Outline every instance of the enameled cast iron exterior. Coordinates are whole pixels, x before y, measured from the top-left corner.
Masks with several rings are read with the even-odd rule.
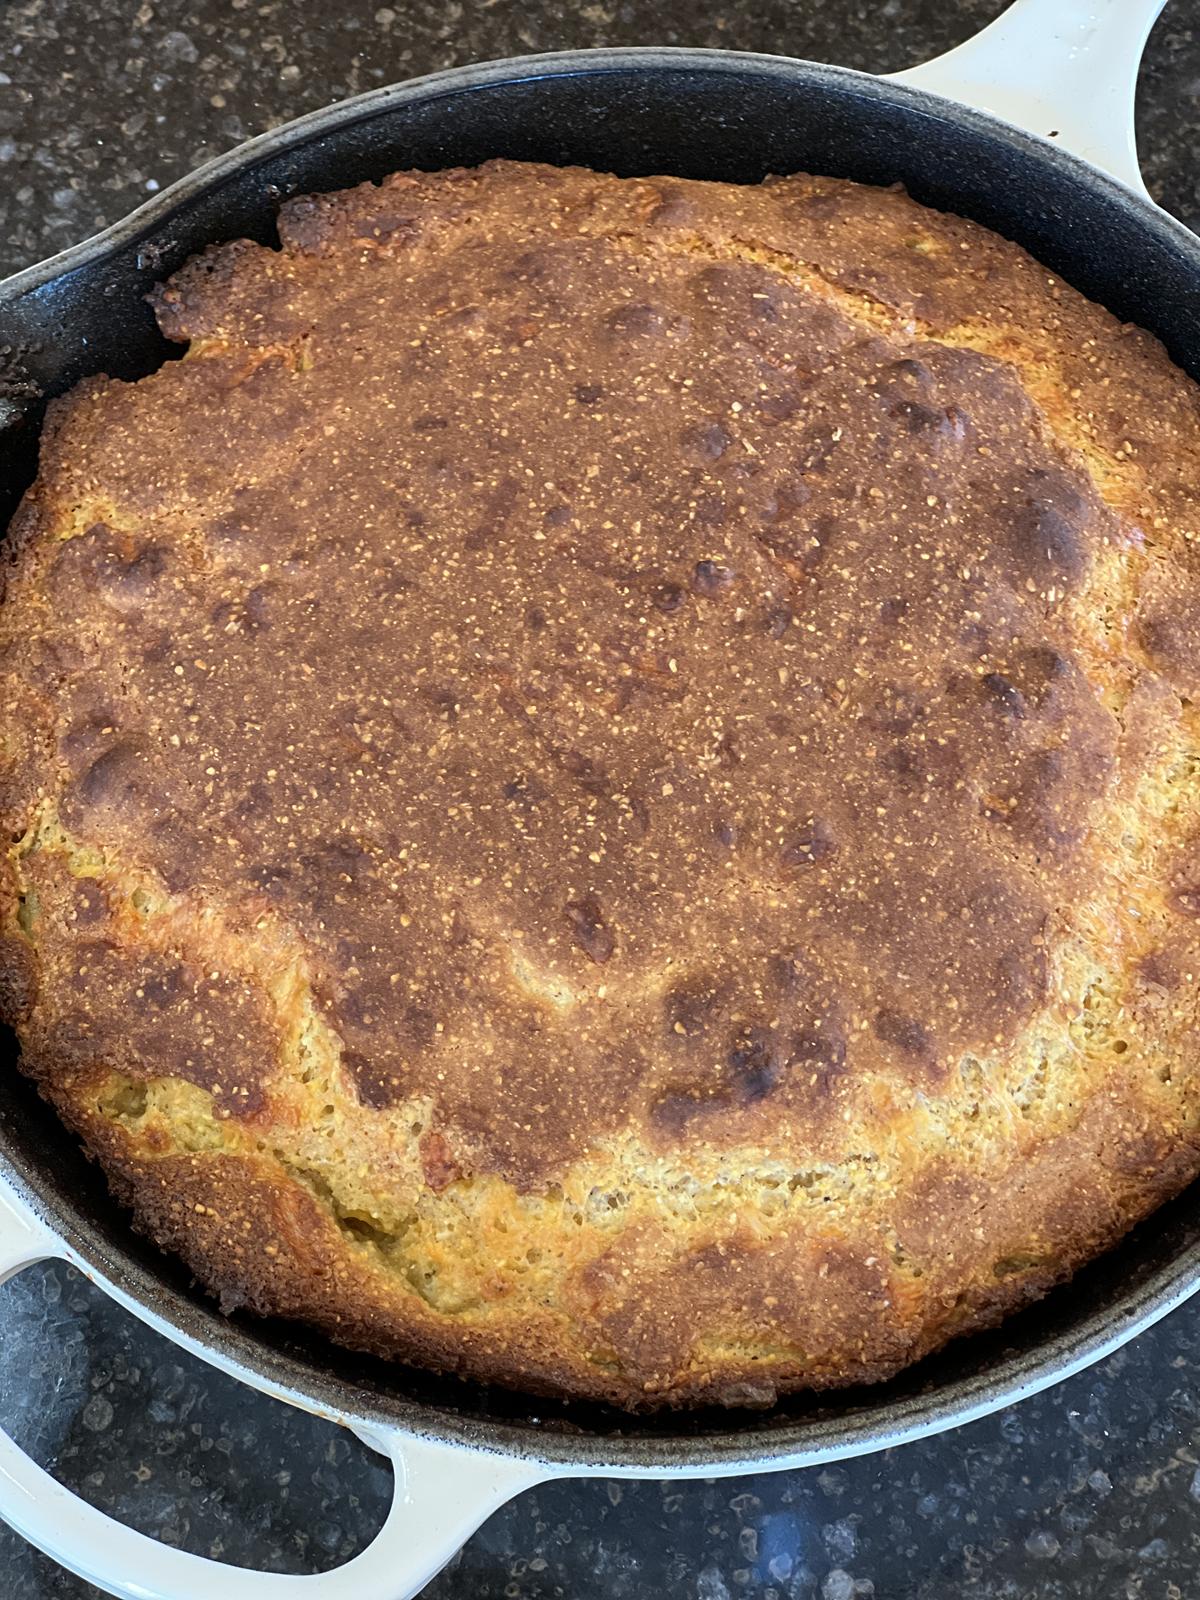
[[[1176,361],[1200,380],[1200,241],[1152,205],[1052,146],[914,90],[847,71],[777,58],[702,51],[627,50],[568,53],[456,70],[336,105],[252,142],[167,191],[113,229],[0,285],[0,492],[2,522],[35,472],[39,401],[97,370],[132,379],[172,355],[142,298],[151,285],[207,243],[243,235],[270,242],[278,201],[291,193],[334,189],[406,167],[439,168],[498,156],[581,164],[625,174],[667,173],[742,182],[801,168],[876,183],[902,182],[918,200],[970,216],[1023,244],[1077,288],[1160,336]],[[222,1318],[181,1269],[132,1233],[100,1177],[13,1066],[12,1037],[0,1040],[0,1169],[32,1209],[102,1280],[192,1344],[310,1407],[357,1423],[481,1447],[570,1471],[677,1472],[752,1470],[874,1449],[985,1412],[1066,1375],[1156,1319],[1200,1285],[1200,1187],[1182,1196],[1065,1288],[997,1333],[964,1341],[882,1388],[786,1402],[768,1413],[702,1413],[637,1420],[593,1407],[554,1405],[358,1358],[280,1324]]]

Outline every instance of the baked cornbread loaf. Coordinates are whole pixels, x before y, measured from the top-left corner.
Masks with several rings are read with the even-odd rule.
[[[138,1222],[232,1307],[302,1318],[347,1344],[528,1389],[640,1405],[768,1402],[781,1391],[877,1378],[1041,1295],[1191,1178],[1200,1164],[1196,980],[1200,959],[1200,528],[1199,395],[1149,336],[1119,325],[1006,241],[891,192],[801,175],[750,188],[498,163],[288,202],[278,251],[238,242],[195,259],[153,297],[162,330],[188,353],[135,385],[93,378],[50,408],[37,481],[18,516],[0,625],[3,681],[3,1005],[40,1087],[95,1154]]]

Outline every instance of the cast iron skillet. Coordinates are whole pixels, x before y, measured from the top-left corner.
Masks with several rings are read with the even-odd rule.
[[[745,183],[800,169],[882,184],[901,181],[918,200],[972,217],[1020,243],[1081,291],[1161,337],[1175,361],[1200,380],[1200,241],[1143,198],[1047,142],[900,84],[796,60],[705,51],[629,50],[538,57],[446,72],[319,112],[227,156],[100,237],[0,285],[0,399],[9,425],[0,434],[0,515],[7,517],[35,470],[40,403],[91,372],[137,378],[178,353],[161,338],[143,298],[151,285],[209,242],[247,236],[271,244],[279,199],[295,192],[334,189],[406,167],[437,168],[499,156],[589,166],[626,175],[667,173]],[[124,1303],[180,1343],[269,1391],[348,1422],[381,1447],[399,1435],[525,1462],[525,1476],[492,1493],[470,1524],[523,1482],[561,1473],[723,1473],[795,1465],[878,1448],[991,1410],[1078,1368],[1156,1319],[1200,1285],[1200,1188],[1185,1193],[1069,1284],[995,1333],[962,1341],[881,1387],[785,1401],[766,1413],[701,1412],[636,1419],[593,1405],[557,1405],[357,1357],[284,1324],[221,1315],[178,1266],[133,1234],[98,1174],[18,1072],[12,1038],[0,1083],[0,1171],[41,1242],[0,1259],[0,1270],[64,1248]],[[15,1499],[0,1458],[0,1512],[78,1569],[118,1590],[115,1577],[66,1550]],[[396,1573],[394,1594],[427,1576],[455,1547],[449,1534],[421,1572]],[[181,1595],[177,1580],[164,1580],[120,1593]]]

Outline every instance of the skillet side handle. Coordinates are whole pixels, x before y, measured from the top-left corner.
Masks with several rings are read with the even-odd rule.
[[[1138,164],[1134,123],[1136,85],[1143,48],[1166,0],[1015,0],[1001,16],[966,43],[922,65],[891,75],[891,80],[963,103],[1060,145],[1109,174],[1137,194],[1149,199]]]
[[[318,1600],[411,1600],[442,1568],[489,1515],[517,1493],[552,1475],[546,1468],[399,1434],[362,1430],[363,1441],[392,1460],[395,1493],[387,1519],[372,1543],[344,1566],[314,1576],[253,1572],[172,1548],[125,1526],[84,1501],[33,1462],[6,1433],[0,1432],[0,1516],[31,1543],[77,1575],[122,1600]],[[43,1227],[0,1178],[0,1282],[30,1264],[55,1256],[71,1259],[59,1241]]]

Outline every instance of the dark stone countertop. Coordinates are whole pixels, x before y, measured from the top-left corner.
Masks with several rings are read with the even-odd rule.
[[[529,1492],[492,1518],[428,1592],[436,1600],[642,1600],[667,1595],[707,1600],[1003,1600],[1197,1599],[1200,1595],[1200,1306],[1185,1307],[1103,1364],[1014,1409],[939,1438],[823,1469],[717,1482],[563,1483]],[[304,0],[197,0],[91,5],[81,0],[30,0],[5,7],[0,52],[0,271],[12,270],[81,238],[209,156],[308,109],[377,85],[458,62],[570,46],[667,42],[785,52],[875,69],[899,68],[952,45],[998,12],[996,0],[757,0],[705,10],[683,0],[396,0],[314,5]],[[27,1270],[0,1291],[0,1422],[83,1496],[172,1544],[266,1569],[297,1573],[333,1567],[362,1547],[382,1521],[391,1488],[389,1470],[345,1432],[257,1396],[190,1359],[114,1307],[71,1270],[55,1265]],[[1154,195],[1191,225],[1200,226],[1200,5],[1174,0],[1150,42],[1138,115],[1145,170]],[[0,1527],[0,1595],[26,1600],[96,1595]]]

